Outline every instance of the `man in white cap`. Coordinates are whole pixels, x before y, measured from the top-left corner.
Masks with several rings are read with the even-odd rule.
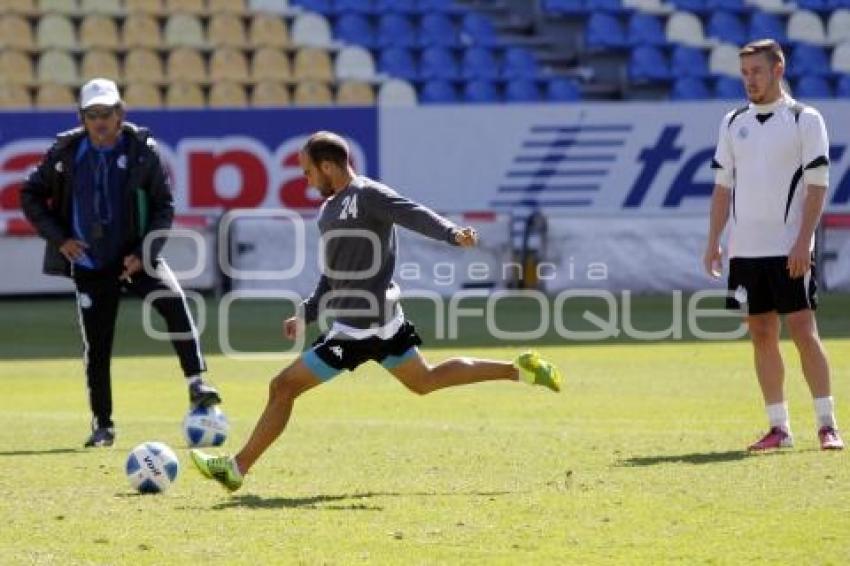
[[[197,331],[180,285],[159,253],[165,243],[162,237],[153,239],[147,247],[142,244],[149,233],[171,228],[174,212],[169,179],[156,150],[156,144],[148,130],[124,121],[124,107],[115,81],[96,77],[81,88],[79,111],[81,126],[59,134],[39,165],[31,172],[22,189],[21,200],[24,213],[46,242],[44,269],[45,274],[70,276],[75,285],[90,405],[93,415],[91,434],[84,444],[88,447],[111,446],[115,437],[112,409],[110,368],[114,331],[121,291],[125,289],[140,297],[156,292],[152,305],[164,318],[188,385],[190,401],[193,406],[210,406],[221,401],[218,391],[200,377],[206,369]],[[143,253],[150,253],[151,272],[143,268]]]

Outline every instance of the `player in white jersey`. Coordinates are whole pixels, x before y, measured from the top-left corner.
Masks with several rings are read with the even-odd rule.
[[[706,271],[719,278],[722,253],[720,237],[729,222],[729,295],[727,307],[744,311],[755,353],[755,366],[771,429],[749,449],[755,451],[791,446],[793,442],[783,388],[784,368],[779,346],[782,315],[800,356],[803,371],[814,400],[820,446],[824,449],[843,449],[843,442],[836,428],[828,361],[818,333],[814,312],[817,306],[815,268],[813,260],[814,233],[822,213],[828,185],[829,147],[824,121],[816,109],[796,102],[781,87],[786,62],[780,45],[770,38],[749,43],[740,50],[741,72],[750,104],[727,113],[721,122],[718,143],[712,166],[716,174],[710,217],[710,231],[704,261]]]

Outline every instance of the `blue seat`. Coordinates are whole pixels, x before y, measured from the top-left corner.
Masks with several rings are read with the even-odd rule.
[[[334,0],[333,7],[334,12],[338,14],[346,13],[369,14],[376,13],[375,7],[372,0]]]
[[[381,14],[392,13],[399,13],[410,14],[416,12],[416,4],[415,0],[374,0],[374,5],[375,13]]]
[[[807,75],[828,76],[832,74],[830,62],[826,52],[822,47],[808,44],[798,44],[792,51],[787,72],[791,76]]]
[[[414,25],[410,19],[404,15],[393,13],[382,16],[379,20],[376,38],[376,44],[381,47],[390,46],[411,47],[417,45],[417,36]]]
[[[675,80],[670,96],[674,100],[706,100],[712,98],[712,95],[704,80],[696,77],[686,77]]]
[[[584,0],[544,0],[543,7],[544,11],[551,13],[568,14],[577,14],[584,13],[587,11]]]
[[[749,36],[744,24],[738,16],[732,13],[724,11],[713,12],[709,19],[706,28],[706,36],[718,39],[724,42],[730,43],[741,46],[747,43]]]
[[[833,93],[831,86],[826,78],[819,76],[807,75],[798,79],[794,93],[797,98],[833,98]]]
[[[496,30],[490,18],[474,12],[471,12],[464,16],[462,20],[461,31],[462,39],[465,44],[492,46],[498,45],[499,41]]]
[[[397,78],[401,78],[409,80],[414,80],[418,78],[417,65],[410,50],[402,47],[392,47],[383,50],[380,55],[379,60],[379,71],[390,75]]]
[[[459,78],[460,74],[457,60],[453,54],[448,48],[433,46],[424,50],[421,55],[419,75],[421,79],[429,80],[434,79],[455,80]]]
[[[736,78],[725,76],[721,76],[717,81],[715,85],[715,97],[719,99],[736,100],[744,100],[747,96],[742,80]]]
[[[506,102],[538,102],[542,100],[540,89],[534,81],[526,79],[516,79],[508,82],[506,86],[505,95]]]
[[[441,80],[433,80],[425,83],[420,94],[420,101],[427,104],[453,103],[458,101],[457,93],[454,87],[450,82]]]
[[[771,38],[781,43],[788,43],[785,24],[777,15],[764,12],[758,11],[753,14],[750,22],[749,35],[750,40],[754,40],[766,38]]]
[[[419,12],[424,14],[438,12],[453,12],[458,10],[454,5],[453,0],[418,0],[416,4],[416,10]]]
[[[652,45],[661,46],[666,44],[666,38],[664,29],[660,19],[656,16],[640,12],[635,12],[629,19],[627,26],[628,42],[631,45]]]
[[[327,15],[331,14],[334,12],[331,0],[293,0],[293,3],[307,10]]]
[[[521,47],[511,47],[505,51],[502,72],[503,77],[509,79],[527,79],[536,78],[539,73],[539,70],[536,58],[533,53],[526,49]]]
[[[431,45],[435,45],[451,47],[459,45],[459,40],[458,31],[452,21],[447,15],[439,13],[429,13],[423,16],[419,28],[419,43],[424,46]]]
[[[706,78],[710,74],[705,53],[699,48],[681,45],[677,45],[674,49],[671,55],[671,72],[673,76],[682,77],[691,77]]]
[[[338,17],[334,29],[334,38],[348,43],[371,47],[375,46],[375,33],[371,23],[364,15],[353,13],[345,13]]]
[[[669,63],[664,53],[659,48],[651,46],[639,46],[632,51],[630,57],[628,65],[628,71],[630,79],[634,81],[646,81],[669,80],[671,76]]]
[[[837,83],[836,94],[835,92],[836,97],[850,98],[850,75],[843,75],[838,79]]]
[[[706,0],[707,8],[712,11],[717,10],[721,10],[738,13],[749,12],[751,8],[745,4],[744,0]]]
[[[470,81],[465,84],[464,91],[464,100],[471,103],[494,103],[502,101],[497,88],[493,81],[479,79]]]
[[[829,11],[833,7],[831,2],[828,0],[797,0],[796,4],[799,9],[805,9],[815,11]]]
[[[577,101],[581,99],[581,92],[578,83],[573,79],[565,77],[555,77],[548,81],[546,88],[546,99],[550,101],[559,102],[566,102]]]
[[[472,47],[465,50],[463,56],[461,73],[464,78],[469,79],[497,79],[501,74],[500,65],[493,51],[485,47]]]
[[[705,0],[671,0],[671,2],[677,10],[698,13],[696,14],[707,12],[708,8],[707,4]]]
[[[607,13],[599,12],[593,12],[588,19],[585,31],[585,43],[588,48],[597,48],[624,47],[628,44],[623,24],[620,21],[616,16]]]
[[[585,0],[585,9],[588,11],[592,11],[596,12],[599,11],[618,12],[623,11],[621,0]]]

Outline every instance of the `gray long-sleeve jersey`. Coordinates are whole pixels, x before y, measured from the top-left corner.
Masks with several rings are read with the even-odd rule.
[[[302,305],[302,316],[307,323],[316,320],[320,309],[333,310],[327,314],[333,320],[352,327],[362,329],[383,326],[397,315],[398,288],[392,280],[397,254],[396,224],[428,237],[455,245],[454,234],[457,226],[430,209],[400,195],[394,190],[367,177],[357,176],[349,186],[324,202],[319,213],[318,224],[323,240],[323,273],[314,292]]]

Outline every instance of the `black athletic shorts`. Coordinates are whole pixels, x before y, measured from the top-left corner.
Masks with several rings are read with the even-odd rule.
[[[816,272],[814,260],[808,273],[802,277],[792,279],[788,273],[786,256],[743,258],[731,258],[728,285],[729,295],[726,302],[726,308],[733,310],[741,310],[750,315],[760,314],[775,311],[782,315],[806,309],[817,310],[817,295]]]

